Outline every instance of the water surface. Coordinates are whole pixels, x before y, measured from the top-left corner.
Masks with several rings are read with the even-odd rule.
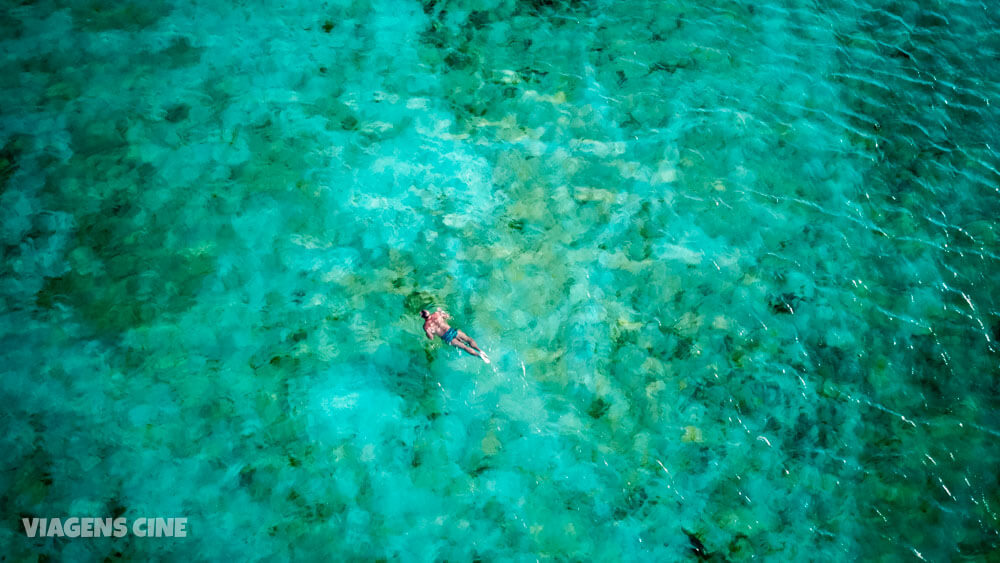
[[[0,208],[3,397],[2,543],[11,557],[309,560],[324,554],[347,560],[664,561],[716,556],[731,560],[985,560],[999,546],[1000,314],[995,281],[1000,274],[997,17],[991,6],[973,2],[628,2],[77,2],[24,2],[1,23]],[[20,528],[20,516],[75,516],[188,516],[188,539],[29,539]],[[444,306],[496,361],[491,367],[422,336],[418,310]]]

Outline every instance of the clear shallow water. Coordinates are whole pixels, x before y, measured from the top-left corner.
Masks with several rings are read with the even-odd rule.
[[[850,3],[486,3],[169,3],[34,3],[13,7],[3,25],[0,216],[4,427],[2,544],[15,560],[41,553],[66,559],[125,557],[308,559],[318,555],[411,560],[673,560],[693,557],[691,534],[718,558],[984,560],[997,550],[1000,313],[993,281],[998,271],[997,18],[985,5],[961,2],[909,3]],[[185,540],[27,539],[14,516],[188,516],[192,535]],[[422,337],[417,310],[442,305],[495,359],[495,369]]]

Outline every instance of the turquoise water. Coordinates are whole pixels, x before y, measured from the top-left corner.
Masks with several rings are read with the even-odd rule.
[[[481,561],[862,560],[983,560],[995,558],[1000,540],[1000,310],[995,281],[1000,273],[999,19],[991,5],[965,1],[605,2],[96,2],[8,2],[2,22],[0,138],[3,451],[0,543],[11,560],[189,559]],[[188,517],[188,538],[26,538],[19,519],[25,517]],[[423,337],[418,310],[441,306],[495,359],[491,366]]]

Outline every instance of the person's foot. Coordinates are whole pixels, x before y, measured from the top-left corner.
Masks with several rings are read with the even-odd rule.
[[[479,355],[479,356],[486,364],[490,364],[491,363],[490,359],[486,356],[486,354],[481,351],[480,350]]]

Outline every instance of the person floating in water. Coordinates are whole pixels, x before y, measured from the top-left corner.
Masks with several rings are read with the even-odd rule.
[[[426,310],[420,310],[420,316],[425,319],[423,328],[428,339],[432,339],[436,336],[440,337],[445,343],[461,349],[474,356],[480,357],[485,363],[490,363],[489,359],[472,338],[462,331],[452,327],[446,322],[452,316],[439,308],[434,314]]]

